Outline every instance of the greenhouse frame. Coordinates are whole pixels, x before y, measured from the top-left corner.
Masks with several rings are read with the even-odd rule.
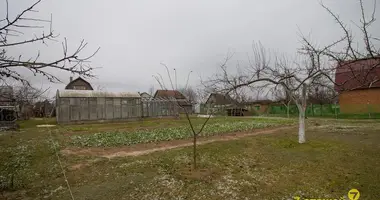
[[[69,123],[79,123],[91,121],[112,121],[135,120],[147,117],[175,117],[179,116],[179,111],[178,107],[174,101],[167,99],[140,98],[142,97],[138,93],[128,92],[103,92],[88,90],[57,90],[56,97],[56,116],[58,124]]]

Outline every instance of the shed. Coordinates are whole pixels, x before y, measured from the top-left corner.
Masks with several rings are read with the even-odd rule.
[[[128,92],[103,92],[88,90],[57,90],[56,97],[56,115],[58,123],[73,123],[87,121],[110,120],[108,121],[119,120],[123,120],[135,118],[139,118],[141,115],[141,98],[138,93]]]
[[[192,113],[192,105],[182,93],[177,90],[157,90],[154,95],[154,98],[157,98],[171,100],[175,99],[176,103],[182,108],[180,112],[184,112],[183,108],[184,109],[188,112],[186,113]]]
[[[232,98],[228,95],[226,95],[218,93],[211,93],[208,98],[206,102],[206,104],[211,105],[224,105],[228,106],[233,105],[238,103]]]
[[[244,108],[235,107],[231,107],[226,109],[227,111],[227,115],[230,116],[249,116],[251,115],[248,110]]]
[[[17,128],[16,119],[17,121],[17,108],[15,98],[14,100],[13,88],[9,86],[0,86],[0,130],[6,130],[13,129]]]
[[[270,100],[257,100],[255,101],[245,102],[243,103],[243,107],[245,108],[249,111],[253,112],[257,114],[264,114],[269,112],[270,110],[270,105],[274,102]]]

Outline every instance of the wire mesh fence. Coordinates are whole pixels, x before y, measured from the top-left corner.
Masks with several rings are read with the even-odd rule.
[[[199,114],[210,114],[222,116],[261,116],[294,117],[298,117],[299,114],[297,106],[293,104],[288,106],[283,104],[263,104],[241,105],[219,105],[199,104]],[[340,118],[341,119],[380,119],[380,104],[369,104],[341,104],[343,105],[335,104],[309,104],[306,109],[306,116],[309,117]]]
[[[333,117],[337,118],[370,119],[380,119],[380,106],[371,104],[360,104],[362,105],[354,104],[345,105],[333,104],[311,104],[307,106],[306,112],[306,116],[311,117]],[[272,115],[279,116],[298,116],[298,109],[296,105],[291,105],[287,106],[283,105],[271,105],[268,114],[274,116]]]

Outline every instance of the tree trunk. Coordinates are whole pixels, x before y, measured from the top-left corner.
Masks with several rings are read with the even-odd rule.
[[[197,135],[198,134],[194,134],[193,132],[193,168],[195,169],[197,168],[196,157],[196,152],[197,154],[196,149]]]
[[[299,143],[301,144],[306,142],[305,133],[305,111],[303,109],[299,109],[299,134],[298,132],[299,139]]]
[[[291,117],[290,116],[289,114],[290,106],[290,100],[287,105],[287,118]]]
[[[306,106],[307,106],[306,101],[307,96],[306,98],[307,85],[305,84],[303,84],[302,90],[301,103],[297,105],[299,112],[299,143],[301,144],[306,142],[305,133],[305,124]]]

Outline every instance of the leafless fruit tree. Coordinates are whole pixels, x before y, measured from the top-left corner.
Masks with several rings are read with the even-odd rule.
[[[181,87],[177,90],[180,92],[184,95],[191,104],[195,104],[198,100],[198,92],[197,94],[196,90],[189,86],[185,87]]]
[[[275,99],[276,102],[279,102],[286,107],[286,111],[288,119],[290,116],[290,105],[292,101],[291,95],[289,93],[286,89],[282,87],[279,87],[272,90],[272,94]]]
[[[148,93],[152,98],[153,96],[155,91],[154,86],[155,85],[151,85],[149,88],[148,92],[150,93]]]
[[[240,88],[267,88],[267,90],[274,90],[281,87],[285,89],[291,98],[296,104],[299,110],[299,143],[305,143],[305,122],[306,100],[306,85],[322,70],[312,66],[307,60],[303,61],[302,64],[290,61],[286,57],[275,55],[273,59],[263,46],[259,43],[255,43],[253,46],[253,57],[250,61],[248,66],[243,69],[238,70],[237,74],[229,74],[226,69],[227,67],[227,63],[230,57],[227,58],[221,66],[221,72],[215,75],[205,82],[211,87],[212,86],[224,93],[233,93]]]
[[[230,93],[242,87],[262,87],[270,90],[274,88],[281,87],[287,91],[299,110],[299,129],[298,134],[300,143],[306,142],[305,133],[305,117],[307,93],[308,86],[316,83],[319,78],[324,77],[336,86],[341,86],[347,83],[347,81],[339,83],[335,81],[333,75],[338,68],[345,67],[349,69],[352,76],[350,80],[354,79],[360,83],[357,87],[370,87],[375,83],[379,81],[379,77],[373,76],[372,72],[379,68],[380,64],[380,49],[376,49],[375,44],[379,44],[380,39],[369,33],[369,27],[375,22],[376,0],[370,18],[367,19],[362,0],[359,0],[360,9],[362,16],[359,25],[355,25],[361,32],[364,43],[355,42],[352,32],[339,17],[323,4],[320,5],[332,16],[343,31],[343,36],[329,45],[321,47],[312,43],[308,38],[301,34],[302,45],[298,53],[298,59],[290,59],[284,56],[272,55],[259,43],[253,44],[253,55],[249,65],[243,68],[238,67],[237,73],[233,74],[227,72],[226,68],[229,58],[228,55],[224,63],[220,66],[221,70],[206,82],[208,85],[226,93]],[[361,67],[359,73],[357,68],[353,69],[352,64],[359,62],[364,59],[372,59],[370,65],[367,63]],[[359,49],[360,46],[364,48],[363,50]],[[354,46],[359,46],[355,49]],[[349,88],[351,90],[356,88]]]
[[[0,21],[0,80],[4,82],[11,80],[15,80],[26,84],[30,84],[28,80],[20,72],[21,69],[26,69],[34,75],[41,75],[50,81],[55,82],[60,81],[57,76],[47,71],[47,69],[55,69],[69,72],[86,77],[93,77],[92,71],[93,69],[88,63],[93,56],[98,52],[99,48],[92,54],[85,57],[81,57],[80,54],[88,45],[83,39],[74,52],[68,52],[68,43],[66,37],[62,43],[63,52],[63,56],[50,60],[40,59],[40,50],[34,57],[28,58],[22,55],[11,55],[9,52],[10,49],[16,47],[22,47],[31,44],[36,44],[41,43],[47,45],[49,41],[56,41],[57,36],[52,29],[52,17],[48,20],[31,17],[32,13],[37,12],[35,9],[42,0],[38,0],[27,8],[23,10],[14,17],[11,17],[9,10],[10,2],[5,0],[6,5],[5,9],[5,15]],[[39,29],[44,30],[47,23],[50,27],[47,33],[42,30],[40,34],[28,38],[24,33],[28,30],[32,29],[37,30]]]
[[[310,55],[313,57],[312,64],[316,66],[321,66],[323,60],[327,60],[329,62],[328,69],[321,73],[321,76],[329,81],[342,91],[348,90],[352,90],[360,88],[369,88],[380,80],[375,71],[379,69],[380,65],[380,38],[373,35],[369,30],[376,20],[375,18],[376,10],[376,0],[373,3],[371,12],[366,12],[363,0],[358,0],[358,6],[360,11],[361,17],[359,20],[359,24],[352,21],[354,27],[356,27],[359,34],[354,37],[353,31],[345,22],[340,19],[339,15],[335,13],[325,5],[321,3],[321,6],[330,14],[342,31],[342,36],[330,44],[323,46],[315,44],[307,37],[301,34],[302,46],[299,53]],[[333,75],[338,69],[343,69],[347,71],[350,77],[342,82],[335,81]],[[347,82],[356,82],[355,87],[343,87],[346,85],[351,84]],[[360,62],[364,60],[370,60],[370,62]],[[358,41],[354,38],[359,38]]]
[[[335,91],[334,84],[328,80],[325,76],[321,76],[313,81],[310,85],[307,92],[308,92],[308,101],[312,103],[313,104],[321,104],[319,105],[327,104],[331,104],[336,103],[336,101],[338,93]]]
[[[212,114],[208,115],[200,126],[198,130],[192,119],[189,112],[186,108],[185,108],[181,102],[174,98],[170,98],[172,99],[169,99],[171,103],[183,110],[189,126],[190,128],[193,139],[193,169],[196,170],[197,168],[197,139],[200,134],[201,134],[212,115]],[[158,76],[154,75],[153,76],[163,90],[168,90],[168,88],[165,84],[161,74],[156,75]],[[175,90],[175,85],[173,84],[172,77],[169,71],[169,69],[165,64],[161,64],[165,67],[169,79],[170,85],[169,90]],[[187,80],[185,88],[187,88],[187,86],[188,80]]]

